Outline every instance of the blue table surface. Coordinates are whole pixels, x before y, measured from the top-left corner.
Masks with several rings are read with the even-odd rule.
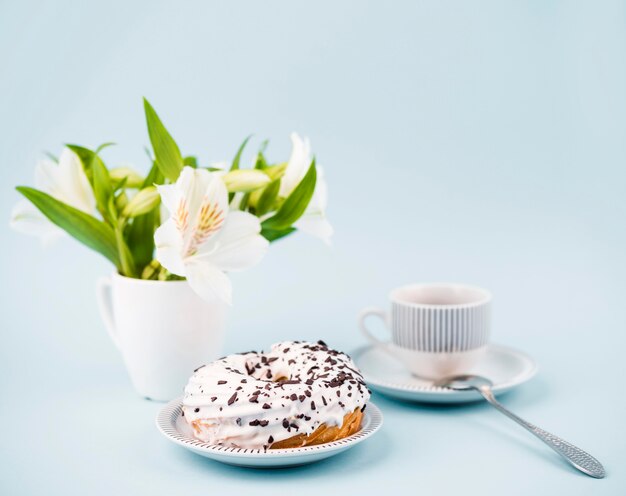
[[[337,231],[331,248],[301,234],[275,244],[259,266],[233,276],[235,302],[230,314],[224,352],[263,347],[284,339],[323,340],[346,352],[364,344],[355,324],[359,309],[368,305],[385,305],[388,290],[406,282],[453,281],[484,286],[495,294],[493,341],[521,349],[538,360],[539,374],[502,401],[518,414],[590,452],[606,465],[608,478],[596,481],[574,471],[549,449],[487,405],[433,406],[395,401],[376,394],[372,398],[386,416],[379,434],[341,455],[313,465],[283,470],[251,470],[231,467],[204,459],[166,441],[153,424],[160,405],[136,396],[127,378],[121,357],[108,338],[97,313],[93,282],[112,268],[69,238],[43,249],[37,240],[0,228],[1,321],[0,372],[0,495],[218,494],[368,494],[384,491],[400,494],[626,495],[626,403],[624,391],[626,336],[626,228],[626,19],[624,2],[523,1],[431,2],[234,2],[112,1],[107,2],[31,1],[0,3],[0,185],[0,219],[7,219],[18,196],[12,186],[32,183],[34,165],[44,149],[58,154],[62,143],[74,142],[94,147],[107,140],[120,143],[102,155],[111,167],[128,161],[144,172],[147,166],[143,148],[147,142],[140,97],[148,96],[185,153],[198,153],[201,161],[229,159],[247,133],[257,133],[243,161],[248,164],[262,139],[271,138],[269,154],[278,160],[289,155],[288,135],[293,129],[309,136],[329,183],[329,217]]]

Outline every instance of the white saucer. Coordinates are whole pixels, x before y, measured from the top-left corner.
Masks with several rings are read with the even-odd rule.
[[[476,391],[454,391],[447,389],[433,386],[433,381],[417,377],[411,374],[402,364],[380,349],[372,346],[365,346],[354,351],[351,356],[361,371],[368,386],[375,391],[400,399],[433,403],[460,403],[476,401],[482,398]],[[535,362],[527,355],[511,348],[491,344],[488,348],[483,360],[465,373],[485,376],[494,383],[493,390],[496,395],[503,393],[527,381],[534,376],[537,370]]]
[[[167,439],[188,449],[200,455],[228,464],[247,467],[270,468],[294,466],[306,464],[321,460],[338,454],[352,447],[371,436],[382,426],[383,420],[382,413],[373,403],[369,402],[364,412],[361,430],[353,435],[333,442],[300,448],[267,450],[234,448],[208,444],[193,438],[190,427],[181,415],[182,397],[171,401],[161,409],[156,418],[156,424],[159,430]]]

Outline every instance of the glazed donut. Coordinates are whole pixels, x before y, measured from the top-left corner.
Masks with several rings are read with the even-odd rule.
[[[243,448],[269,449],[290,448],[329,442],[351,435],[360,429],[363,412],[370,393],[360,373],[350,358],[345,354],[331,349],[323,342],[312,343],[295,341],[275,344],[268,353],[250,352],[230,355],[196,369],[186,386],[182,409],[185,420],[193,429],[193,436],[209,444]]]

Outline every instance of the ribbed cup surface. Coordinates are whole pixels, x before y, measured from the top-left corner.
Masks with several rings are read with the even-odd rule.
[[[392,302],[392,341],[398,346],[409,349],[426,352],[457,352],[466,351],[481,347],[487,344],[489,339],[491,306],[488,302],[482,304],[461,306],[419,306],[398,302]]]

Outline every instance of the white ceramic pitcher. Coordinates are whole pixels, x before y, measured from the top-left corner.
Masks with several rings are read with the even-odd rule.
[[[99,308],[106,327],[115,344],[122,353],[131,381],[139,394],[153,400],[166,401],[182,394],[183,388],[194,369],[219,357],[223,340],[227,305],[219,300],[208,302],[199,297],[190,287],[186,281],[151,281],[125,277],[116,273],[98,280],[97,291]]]

